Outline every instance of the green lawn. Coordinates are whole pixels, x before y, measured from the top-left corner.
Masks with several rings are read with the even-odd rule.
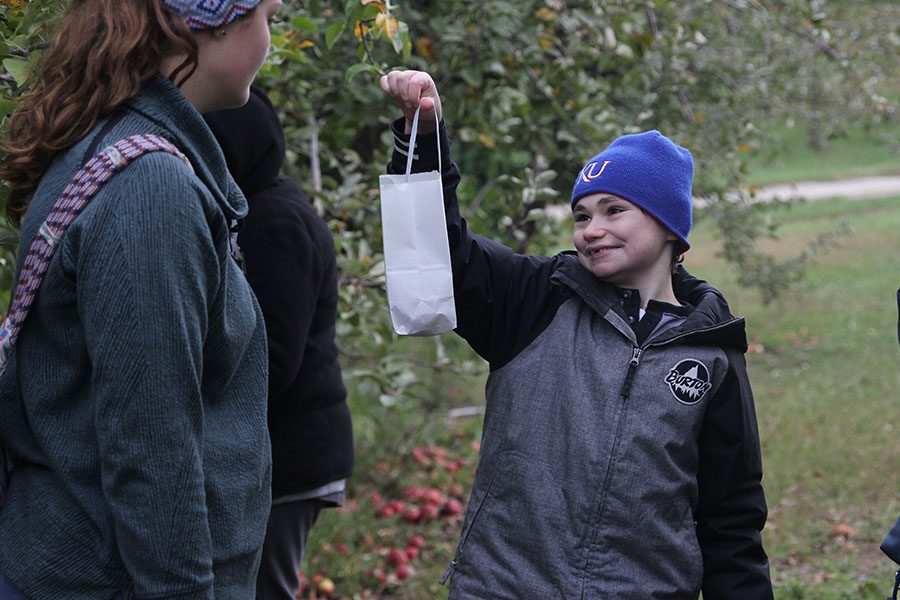
[[[800,123],[791,129],[782,122],[773,123],[766,127],[770,137],[765,144],[748,155],[748,183],[763,186],[779,183],[812,180],[830,180],[849,177],[890,174],[900,174],[900,120],[895,120],[868,132],[860,128],[848,128],[846,134],[831,140],[824,152],[817,152],[811,149],[807,142],[807,127]]]
[[[803,243],[845,218],[852,231],[810,269],[804,282],[787,291],[777,304],[762,306],[756,293],[735,286],[733,271],[714,255],[717,244],[708,227],[700,226],[692,238],[695,245],[688,256],[687,267],[723,288],[735,313],[747,315],[749,334],[757,351],[749,355],[749,366],[756,399],[764,452],[765,484],[771,513],[764,539],[771,557],[778,598],[822,598],[884,599],[892,581],[893,565],[876,547],[900,512],[900,352],[897,342],[896,290],[900,284],[900,197],[862,201],[837,200],[799,205],[783,212],[780,241],[767,244],[774,254],[784,256],[798,252]]]

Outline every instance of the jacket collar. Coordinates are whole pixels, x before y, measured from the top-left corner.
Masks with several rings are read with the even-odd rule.
[[[684,322],[651,341],[651,345],[660,345],[676,340],[691,344],[709,344],[746,351],[747,345],[744,319],[733,316],[723,295],[709,283],[693,276],[680,264],[673,275],[673,289],[678,299],[692,305],[694,309]],[[582,267],[573,252],[567,251],[557,256],[557,267],[550,280],[569,288],[594,310],[608,320],[628,337],[633,337],[623,329],[631,329],[611,308],[618,300],[615,287],[600,280]]]
[[[199,113],[179,89],[163,76],[158,76],[145,84],[141,93],[127,102],[129,108],[141,114],[164,130],[164,135],[184,153],[190,161],[197,176],[213,196],[225,215],[230,220],[243,218],[247,212],[247,201],[229,174],[223,154],[213,135]]]

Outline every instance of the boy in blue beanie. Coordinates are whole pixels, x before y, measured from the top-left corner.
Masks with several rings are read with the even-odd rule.
[[[415,173],[441,169],[458,321],[457,331],[490,365],[481,456],[459,545],[442,583],[452,577],[449,599],[682,599],[703,597],[707,600],[770,600],[773,596],[761,534],[766,518],[757,423],[743,355],[747,346],[743,319],[732,317],[720,292],[676,266],[676,258],[690,247],[692,159],[690,153],[655,131],[620,138],[580,169],[572,194],[575,251],[551,257],[522,256],[489,239],[470,233],[455,198],[461,173],[451,159],[446,126],[433,124],[442,114],[439,95],[429,74],[406,70],[382,77],[381,87],[399,103],[405,118],[394,122],[395,148],[388,172],[403,173],[411,151]],[[409,148],[409,133],[416,108],[422,111],[416,148]]]

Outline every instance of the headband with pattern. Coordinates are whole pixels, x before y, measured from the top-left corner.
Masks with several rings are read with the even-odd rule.
[[[241,16],[253,10],[260,4],[261,0],[163,0],[164,4],[174,11],[181,15],[192,30],[201,30],[221,27],[230,23]]]

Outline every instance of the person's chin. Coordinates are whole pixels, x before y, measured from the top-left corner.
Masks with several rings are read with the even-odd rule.
[[[228,95],[222,94],[216,98],[217,101],[214,107],[210,108],[209,111],[242,108],[249,100],[250,90],[249,92],[249,86],[242,91]]]
[[[598,278],[605,281],[615,277],[617,270],[614,266],[604,261],[594,261],[580,256],[580,262],[581,266]]]
[[[250,92],[249,86],[234,98],[234,103],[228,108],[238,108],[242,107],[248,103],[249,99]]]

